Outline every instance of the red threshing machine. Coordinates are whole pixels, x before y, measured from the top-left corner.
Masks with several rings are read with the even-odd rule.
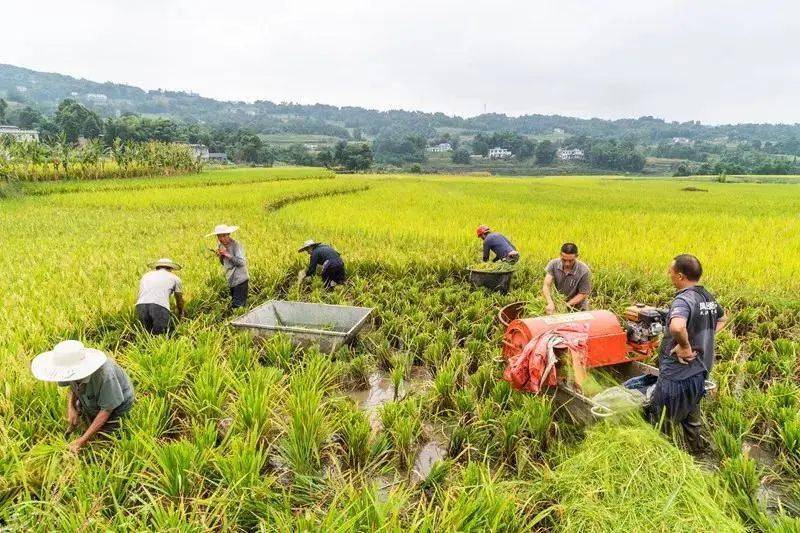
[[[667,311],[639,304],[627,308],[622,321],[610,311],[600,310],[526,318],[521,318],[526,303],[518,302],[503,308],[499,314],[500,321],[506,328],[503,338],[503,355],[507,359],[520,354],[529,342],[547,332],[555,330],[568,324],[586,324],[588,331],[587,350],[583,360],[561,356],[554,370],[557,376],[557,386],[542,389],[553,393],[557,402],[564,405],[573,417],[585,422],[614,415],[614,410],[601,403],[595,402],[583,386],[588,376],[597,377],[600,383],[618,385],[632,378],[646,375],[657,377],[659,372],[657,368],[644,362],[656,354],[666,322]],[[711,382],[706,382],[706,390],[712,390],[716,386]]]

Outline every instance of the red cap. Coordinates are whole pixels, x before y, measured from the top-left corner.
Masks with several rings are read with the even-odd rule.
[[[490,232],[490,228],[489,227],[484,225],[479,225],[476,231],[478,237],[484,236],[485,235]]]

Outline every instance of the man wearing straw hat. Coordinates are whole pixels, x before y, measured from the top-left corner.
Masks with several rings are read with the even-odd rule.
[[[162,258],[149,266],[154,269],[148,272],[141,278],[139,292],[136,304],[137,315],[146,330],[153,335],[165,334],[170,326],[170,296],[174,295],[176,303],[177,316],[182,319],[185,313],[181,279],[172,272],[181,269],[180,265],[167,258]]]
[[[306,270],[303,270],[298,273],[298,280],[302,282],[305,278],[313,276],[316,272],[317,267],[321,265],[321,275],[325,288],[330,290],[340,284],[344,283],[346,276],[343,260],[338,252],[331,246],[309,239],[298,250],[298,252],[307,251],[310,255],[310,263]]]
[[[215,252],[224,268],[227,281],[230,291],[232,302],[232,308],[243,308],[246,304],[248,292],[249,277],[243,245],[231,237],[232,233],[238,230],[238,226],[231,226],[222,224],[216,226],[213,232],[205,236],[216,236],[219,243]]]
[[[71,430],[77,426],[81,418],[89,425],[84,433],[69,445],[69,449],[76,453],[99,432],[109,433],[118,428],[120,419],[130,411],[134,402],[134,391],[129,377],[117,363],[98,350],[87,348],[81,342],[74,340],[66,340],[56,345],[53,350],[38,355],[31,363],[31,371],[35,378],[48,382],[57,382],[59,386],[69,387],[67,395],[67,419]]]

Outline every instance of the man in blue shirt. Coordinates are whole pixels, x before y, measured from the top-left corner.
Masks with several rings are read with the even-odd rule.
[[[313,240],[307,240],[298,252],[308,251],[310,257],[309,267],[297,275],[300,282],[307,278],[313,277],[316,272],[317,267],[321,267],[321,275],[325,288],[330,290],[343,283],[346,278],[346,273],[343,260],[338,252],[331,246],[317,242]]]
[[[690,448],[694,451],[702,450],[700,407],[699,403],[705,393],[704,385],[714,363],[714,352],[715,334],[724,327],[726,320],[725,313],[712,294],[699,284],[703,267],[694,255],[684,254],[675,257],[669,268],[669,277],[677,291],[669,309],[667,331],[661,344],[659,354],[659,375],[649,412],[652,420],[657,423],[664,415],[671,424],[682,424]]]
[[[520,255],[514,246],[504,235],[494,232],[487,226],[482,225],[477,228],[476,232],[478,237],[483,240],[483,262],[489,261],[491,251],[495,254],[493,262],[502,261],[513,264],[519,261]]]

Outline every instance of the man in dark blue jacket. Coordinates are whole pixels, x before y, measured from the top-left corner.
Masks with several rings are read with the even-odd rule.
[[[702,450],[700,402],[705,393],[704,386],[715,359],[714,348],[715,334],[725,326],[726,318],[723,308],[717,303],[713,295],[699,284],[703,268],[695,255],[683,254],[674,258],[669,268],[669,277],[677,291],[669,310],[667,329],[659,351],[659,375],[649,410],[652,419],[657,423],[664,415],[669,422],[682,425],[690,448],[694,451]]]
[[[310,261],[307,269],[299,273],[298,277],[300,281],[308,277],[312,277],[316,272],[317,267],[321,267],[321,276],[326,289],[332,289],[338,285],[344,283],[346,277],[346,273],[343,260],[340,255],[335,249],[328,245],[317,242],[313,240],[308,240],[304,244],[297,252],[307,251],[310,255]]]
[[[481,225],[476,229],[477,236],[483,240],[483,262],[489,261],[491,251],[496,255],[492,262],[503,261],[513,264],[517,262],[520,257],[519,253],[514,246],[504,235],[494,232],[487,226]]]

